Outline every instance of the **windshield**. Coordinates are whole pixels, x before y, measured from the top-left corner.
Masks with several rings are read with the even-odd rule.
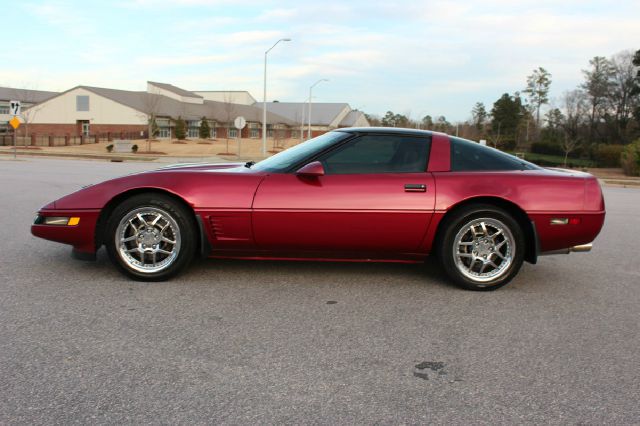
[[[251,168],[256,170],[272,172],[285,172],[291,167],[307,158],[312,157],[315,153],[319,153],[337,142],[346,138],[350,134],[343,132],[329,132],[322,135],[299,144],[255,164]]]

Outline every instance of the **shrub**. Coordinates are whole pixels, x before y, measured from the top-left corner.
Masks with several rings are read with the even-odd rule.
[[[110,144],[106,146],[106,150],[109,152],[112,152],[113,151],[114,145],[112,144]]]
[[[206,118],[207,117],[202,116],[201,122],[199,130],[199,137],[202,139],[207,139],[210,137],[211,131],[209,124]]]
[[[137,153],[138,149],[138,145],[136,144],[134,144],[131,148],[131,149],[133,153]]]
[[[177,117],[179,118],[175,120],[175,135],[178,140],[182,140],[186,139],[186,124],[182,117]]]
[[[549,142],[535,142],[531,144],[531,151],[532,153],[552,155],[565,155],[561,145],[555,143]]]
[[[640,139],[639,139],[625,147],[621,154],[620,160],[623,170],[626,175],[633,176],[640,176]]]
[[[621,157],[624,147],[623,145],[598,145],[595,150],[595,159],[597,164],[601,167],[620,167],[621,163],[620,164]]]

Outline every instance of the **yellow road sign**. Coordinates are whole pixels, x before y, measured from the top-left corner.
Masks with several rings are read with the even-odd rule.
[[[20,120],[16,117],[14,116],[9,122],[10,125],[15,129],[17,129],[20,125],[21,124]]]

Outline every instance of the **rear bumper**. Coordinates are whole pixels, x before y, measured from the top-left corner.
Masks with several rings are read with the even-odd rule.
[[[535,227],[538,235],[539,242],[538,253],[542,255],[552,252],[568,253],[572,251],[576,252],[580,251],[583,252],[591,250],[585,246],[592,244],[600,232],[603,226],[605,217],[605,211],[590,212],[578,211],[574,212],[547,212],[530,214],[531,220],[535,223]],[[558,219],[563,219],[567,221],[562,224],[558,224]]]

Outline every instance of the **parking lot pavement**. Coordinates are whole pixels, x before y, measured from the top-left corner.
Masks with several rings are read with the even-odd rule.
[[[30,159],[0,162],[0,251],[0,423],[58,424],[79,423],[429,423],[478,424],[487,423],[640,424],[640,259],[638,252],[640,189],[606,188],[607,221],[591,253],[544,257],[537,266],[526,264],[512,285],[487,294],[464,291],[448,284],[434,265],[356,264],[295,262],[200,261],[181,277],[165,283],[144,284],[127,280],[110,265],[103,249],[94,263],[71,260],[69,247],[33,238],[28,231],[35,211],[45,203],[89,183],[138,170],[153,168],[153,164]]]

